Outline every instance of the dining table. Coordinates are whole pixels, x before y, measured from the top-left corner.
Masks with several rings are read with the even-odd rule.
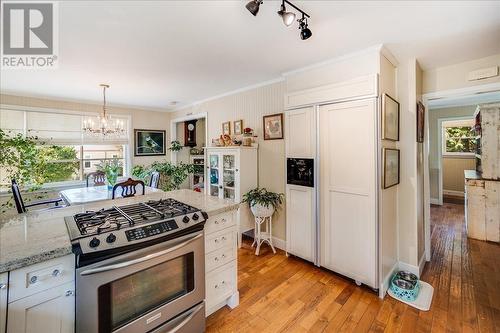
[[[76,205],[112,199],[112,192],[107,185],[102,186],[98,186],[86,187],[75,188],[63,190],[59,192],[60,196],[65,200],[68,205]],[[161,189],[145,186],[145,194],[160,192],[164,192]],[[135,195],[139,196],[142,195],[142,187],[137,189],[138,194]],[[121,191],[117,191],[115,195],[116,199],[121,197],[120,192]]]

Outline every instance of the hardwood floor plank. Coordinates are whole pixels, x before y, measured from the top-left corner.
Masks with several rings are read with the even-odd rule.
[[[245,239],[243,245],[238,254],[238,279],[240,295],[240,305],[234,309],[223,308],[208,317],[206,331],[210,333],[243,332],[309,332],[313,333],[328,332],[500,332],[500,244],[467,239],[463,206],[452,204],[431,207],[431,262],[427,263],[421,277],[435,288],[434,300],[429,311],[423,312],[395,300],[388,296],[382,300],[369,289],[356,286],[353,281],[294,257],[286,257],[281,250],[275,255],[265,245],[260,256],[255,256],[249,239]]]

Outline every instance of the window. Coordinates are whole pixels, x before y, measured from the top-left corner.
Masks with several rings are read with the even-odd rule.
[[[443,155],[448,155],[469,156],[474,155],[476,148],[476,142],[475,133],[473,130],[473,121],[472,120],[456,121],[446,121],[442,123],[442,134],[443,132],[442,149]]]
[[[86,136],[82,131],[84,118],[92,117],[94,115],[80,114],[70,111],[42,109],[34,109],[26,110],[21,107],[13,106],[3,106],[0,110],[0,128],[11,134],[22,134],[28,136],[36,136],[43,145],[38,146],[39,153],[45,157],[43,166],[44,180],[48,183],[53,183],[69,181],[83,181],[89,173],[96,171],[103,161],[115,158],[119,159],[123,165],[121,175],[127,175],[128,165],[127,165],[129,150],[128,116],[112,116],[123,121],[126,132],[118,136],[100,137]],[[0,187],[9,185],[11,179],[7,179],[6,170],[0,170]]]
[[[79,146],[61,145],[54,145],[52,146],[39,146],[40,153],[48,157],[48,162],[46,168],[47,182],[78,181],[85,180],[88,174],[97,171],[103,161],[117,159],[120,161],[122,166],[126,165],[125,154],[125,145],[83,145]],[[124,167],[118,175],[123,176]]]

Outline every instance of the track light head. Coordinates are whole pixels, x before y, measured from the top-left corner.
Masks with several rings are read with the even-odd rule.
[[[295,13],[291,12],[287,12],[285,7],[284,2],[282,2],[280,10],[277,12],[280,17],[281,15],[284,24],[287,26],[290,26],[294,21],[296,16]]]
[[[301,30],[300,35],[300,37],[302,40],[306,40],[312,36],[312,32],[311,31],[308,27],[307,18],[306,20],[303,16],[302,19],[299,20],[299,29]]]
[[[259,6],[264,2],[261,0],[250,0],[246,5],[246,7],[251,14],[255,16],[256,16],[259,11]]]

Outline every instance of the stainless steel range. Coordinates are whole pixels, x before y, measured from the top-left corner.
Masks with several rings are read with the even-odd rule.
[[[204,245],[203,228],[208,215],[193,207],[172,199],[157,200],[94,211],[90,211],[65,218],[76,257],[76,333],[109,332],[191,332],[203,332],[205,328],[205,310],[204,306],[205,290]]]

